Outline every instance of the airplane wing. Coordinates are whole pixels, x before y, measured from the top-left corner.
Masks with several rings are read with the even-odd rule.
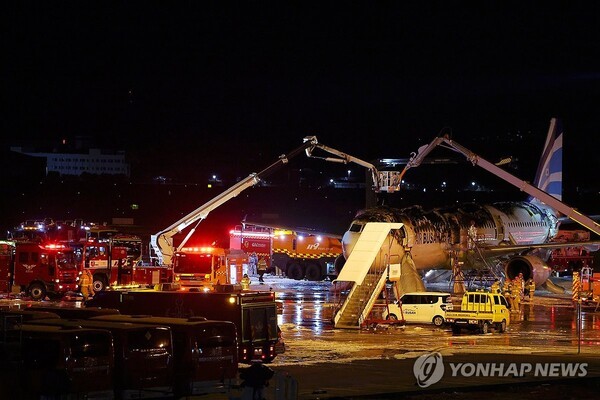
[[[516,245],[494,246],[485,247],[481,245],[480,249],[485,255],[492,256],[499,256],[513,254],[513,253],[531,251],[537,249],[550,249],[548,250],[570,247],[583,247],[590,251],[598,251],[600,248],[600,240],[595,240],[591,241],[561,242],[555,242],[540,244]]]

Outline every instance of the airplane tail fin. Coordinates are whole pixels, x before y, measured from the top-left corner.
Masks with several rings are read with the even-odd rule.
[[[538,167],[534,183],[536,187],[544,191],[559,200],[562,200],[562,167],[563,129],[560,120],[552,118],[550,122],[550,126],[541,158]]]

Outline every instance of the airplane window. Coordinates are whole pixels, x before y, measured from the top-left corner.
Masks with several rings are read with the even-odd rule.
[[[363,225],[359,224],[351,224],[351,225],[349,229],[350,232],[355,232],[360,233],[362,230]]]

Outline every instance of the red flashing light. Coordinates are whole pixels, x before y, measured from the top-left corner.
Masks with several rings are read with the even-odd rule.
[[[63,244],[46,244],[48,245],[44,245],[43,247],[48,250],[65,250],[67,247]]]
[[[212,247],[185,247],[180,251],[184,252],[189,253],[213,253],[215,249]]]

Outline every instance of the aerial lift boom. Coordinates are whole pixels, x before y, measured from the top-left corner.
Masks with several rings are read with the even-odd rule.
[[[400,175],[400,182],[408,169],[419,166],[425,157],[436,147],[445,144],[448,148],[465,156],[473,165],[477,165],[541,201],[555,210],[567,216],[572,220],[600,236],[600,225],[590,218],[580,213],[575,209],[567,205],[544,191],[525,181],[520,179],[477,155],[468,149],[452,140],[446,135],[434,138],[432,142],[428,145],[422,146],[417,153],[412,156]]]
[[[299,154],[305,152],[308,157],[323,159],[330,162],[347,163],[352,162],[368,168],[371,172],[374,185],[378,188],[378,173],[374,165],[318,143],[316,136],[309,136],[304,138],[303,144],[289,153],[281,155],[274,163],[257,173],[253,173],[191,212],[165,229],[151,236],[150,244],[160,265],[171,266],[175,252],[183,248],[189,239],[194,233],[199,223],[207,217],[209,213],[226,202],[235,197],[243,191],[257,184],[263,179],[277,170]],[[193,223],[197,223],[187,234],[177,249],[174,248],[173,237],[182,231]],[[323,157],[313,156],[312,153],[315,147],[338,157]]]

